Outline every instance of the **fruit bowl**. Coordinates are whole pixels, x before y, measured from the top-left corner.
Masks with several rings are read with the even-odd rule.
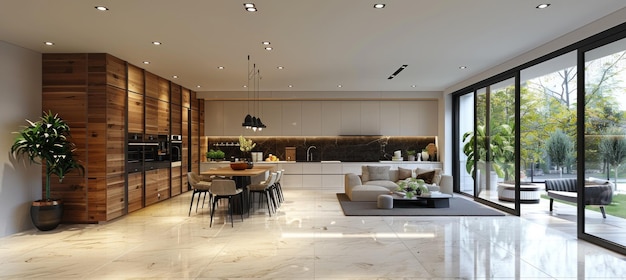
[[[236,170],[243,170],[247,168],[248,166],[249,165],[245,162],[235,162],[230,164],[231,169]]]

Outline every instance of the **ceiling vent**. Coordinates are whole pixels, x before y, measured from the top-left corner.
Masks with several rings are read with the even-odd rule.
[[[389,76],[388,79],[392,79],[396,77],[399,73],[405,69],[408,65],[402,65],[401,67],[397,69],[394,73]]]

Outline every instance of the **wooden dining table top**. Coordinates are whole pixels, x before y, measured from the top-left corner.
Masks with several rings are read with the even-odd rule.
[[[211,169],[201,172],[201,175],[205,175],[228,176],[254,176],[262,174],[269,170],[273,169],[275,167],[271,165],[254,165],[254,167],[250,169],[237,170],[233,170],[230,166],[227,166]]]

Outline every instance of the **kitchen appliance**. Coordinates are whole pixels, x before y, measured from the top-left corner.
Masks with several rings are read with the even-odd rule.
[[[174,166],[179,166],[181,165],[182,157],[182,136],[180,135],[171,135],[170,138],[170,155],[171,165]]]
[[[126,159],[127,160],[126,169],[128,173],[138,172],[143,171],[144,151],[143,134],[137,134],[133,133],[128,135],[128,141]]]

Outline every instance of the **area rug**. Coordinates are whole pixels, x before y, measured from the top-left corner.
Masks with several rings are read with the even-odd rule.
[[[450,208],[429,208],[423,207],[407,208],[377,209],[377,202],[354,202],[349,199],[345,193],[337,193],[338,200],[346,216],[504,216],[505,214],[501,212],[466,199],[457,197],[450,198]]]

